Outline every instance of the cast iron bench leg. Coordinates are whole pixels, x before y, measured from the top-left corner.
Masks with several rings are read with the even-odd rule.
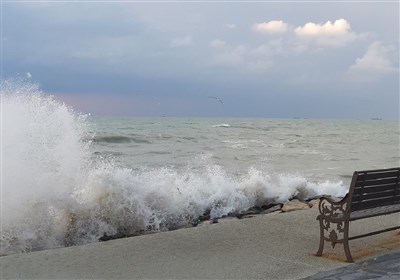
[[[343,244],[345,253],[347,260],[349,263],[353,262],[353,259],[350,252],[349,243],[349,221],[346,221],[345,224],[344,233],[344,237]]]
[[[319,219],[320,227],[320,237],[319,248],[316,254],[316,256],[322,256],[322,254],[324,247],[324,231],[322,219]]]

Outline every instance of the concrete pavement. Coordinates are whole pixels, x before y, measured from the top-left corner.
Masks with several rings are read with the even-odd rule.
[[[322,257],[314,257],[319,241],[319,226],[316,220],[317,209],[310,209],[286,213],[275,213],[243,219],[222,219],[216,224],[205,223],[196,227],[109,241],[86,245],[1,257],[1,279],[298,279],[339,268],[344,268],[350,266],[345,261],[343,246],[337,245],[334,251],[328,243]],[[354,260],[358,263],[370,258],[382,256],[400,249],[400,236],[397,231],[382,234],[351,241],[350,245]],[[399,225],[399,213],[383,216],[354,222],[350,224],[351,234],[360,234],[370,230]]]

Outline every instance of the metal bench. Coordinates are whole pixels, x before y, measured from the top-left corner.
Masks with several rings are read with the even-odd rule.
[[[349,191],[343,199],[339,201],[335,201],[328,197],[321,197],[319,204],[319,213],[318,218],[320,226],[320,242],[318,251],[315,256],[322,256],[325,241],[331,242],[333,249],[338,242],[343,244],[347,262],[353,262],[349,246],[349,241],[355,239],[398,229],[400,226],[393,227],[356,236],[349,237],[349,222],[361,219],[400,212],[400,167],[398,168],[382,169],[378,170],[358,171],[354,172]]]

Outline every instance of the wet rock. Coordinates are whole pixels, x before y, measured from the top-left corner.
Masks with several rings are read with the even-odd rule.
[[[282,208],[283,204],[277,204],[279,205],[275,205],[266,209],[261,212],[261,214],[267,214],[272,213],[278,211],[280,211]]]
[[[261,207],[252,207],[245,211],[241,211],[241,212],[236,214],[236,217],[240,219],[244,218],[245,216],[254,215],[260,214],[263,210]]]
[[[308,204],[297,199],[294,199],[288,202],[289,203],[284,204],[281,210],[283,211],[281,212],[288,212],[300,210],[307,209],[311,207]]]
[[[283,205],[280,203],[276,203],[270,202],[272,203],[265,204],[261,206],[262,210],[266,210],[270,208],[274,207],[278,205],[282,205],[281,206]]]
[[[127,235],[123,233],[119,233],[112,235],[107,235],[105,232],[104,235],[97,240],[101,241],[105,241],[117,239],[129,237]]]
[[[180,222],[182,223],[177,223],[170,225],[166,228],[171,231],[172,230],[176,230],[185,228],[189,228],[195,226],[193,223],[194,222]]]
[[[198,221],[201,221],[199,222],[210,220],[210,214],[211,210],[209,209],[208,209],[203,213],[204,214],[198,217]]]

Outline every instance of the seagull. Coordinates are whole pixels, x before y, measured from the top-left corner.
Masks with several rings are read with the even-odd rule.
[[[209,98],[215,99],[221,103],[222,105],[223,103],[223,102],[220,98],[212,96],[209,96]]]

